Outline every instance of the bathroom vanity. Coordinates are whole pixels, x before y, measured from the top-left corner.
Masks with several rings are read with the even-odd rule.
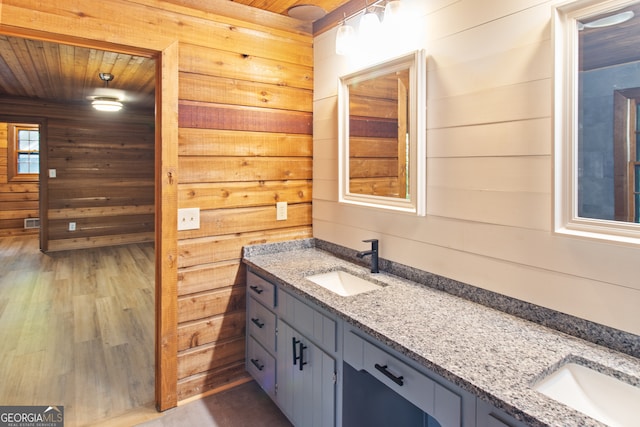
[[[633,357],[613,351],[387,273],[372,274],[367,269],[303,242],[296,244],[266,245],[246,251],[244,261],[247,266],[247,369],[295,426],[478,426],[602,426],[597,421],[536,391],[533,386],[568,358],[579,356],[598,366],[614,370],[631,378],[640,378],[640,361]],[[374,284],[375,288],[340,295],[327,284],[320,284],[308,279],[335,271],[343,272],[343,277],[356,277]]]

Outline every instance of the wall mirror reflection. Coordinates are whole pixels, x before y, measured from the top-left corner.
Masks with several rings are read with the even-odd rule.
[[[340,202],[399,210],[423,215],[425,195],[425,114],[424,51],[417,52],[341,77],[339,90],[340,162]]]
[[[557,156],[561,161],[556,163],[557,169],[564,172],[562,187],[556,192],[563,197],[555,203],[564,209],[563,219],[567,228],[616,235],[640,237],[640,158],[640,48],[640,2],[627,0],[606,2],[576,1],[558,7],[556,39],[556,125],[561,132],[556,134]]]

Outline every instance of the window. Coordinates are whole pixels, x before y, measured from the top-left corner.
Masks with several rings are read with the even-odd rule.
[[[40,132],[38,125],[28,124],[9,124],[8,131],[9,175],[11,180],[32,181],[38,181],[39,167]]]
[[[554,76],[555,174],[554,227],[556,232],[577,236],[629,243],[640,244],[640,124],[638,104],[640,100],[640,51],[636,48],[640,43],[640,2],[625,0],[598,1],[588,0],[576,0],[561,4],[554,9]]]

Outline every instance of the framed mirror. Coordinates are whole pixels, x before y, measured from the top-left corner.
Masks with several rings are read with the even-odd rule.
[[[339,202],[395,210],[421,215],[425,215],[426,183],[426,80],[424,51],[420,50],[341,77],[339,81],[338,101],[339,127]]]
[[[587,0],[575,0],[559,4],[556,9],[554,24],[555,53],[556,201],[556,230],[567,234],[638,243],[640,239],[640,54],[637,48],[640,38],[640,0],[614,0],[606,2]]]

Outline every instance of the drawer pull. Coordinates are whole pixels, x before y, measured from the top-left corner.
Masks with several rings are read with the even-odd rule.
[[[262,371],[264,369],[264,365],[260,363],[258,359],[253,359],[252,357],[251,361],[259,371]]]
[[[299,344],[300,354],[299,358],[300,358],[299,370],[301,371],[303,370],[303,366],[307,364],[308,363],[304,361],[304,350],[307,349],[307,346],[306,346],[300,342]]]
[[[262,289],[256,285],[251,285],[250,288],[251,289],[258,294],[259,294],[263,293],[263,289]]]
[[[396,376],[391,373],[387,368],[387,365],[382,366],[376,363],[375,365],[374,365],[376,369],[382,373],[388,378],[392,380],[395,383],[400,386],[403,386],[403,376]]]
[[[297,355],[297,351],[296,346],[301,342],[294,337],[292,337],[292,341],[293,357],[293,363],[294,367],[296,365],[298,360],[300,360],[300,356]]]
[[[257,327],[261,329],[263,328],[265,324],[262,322],[260,322],[259,318],[251,318],[251,320]]]

